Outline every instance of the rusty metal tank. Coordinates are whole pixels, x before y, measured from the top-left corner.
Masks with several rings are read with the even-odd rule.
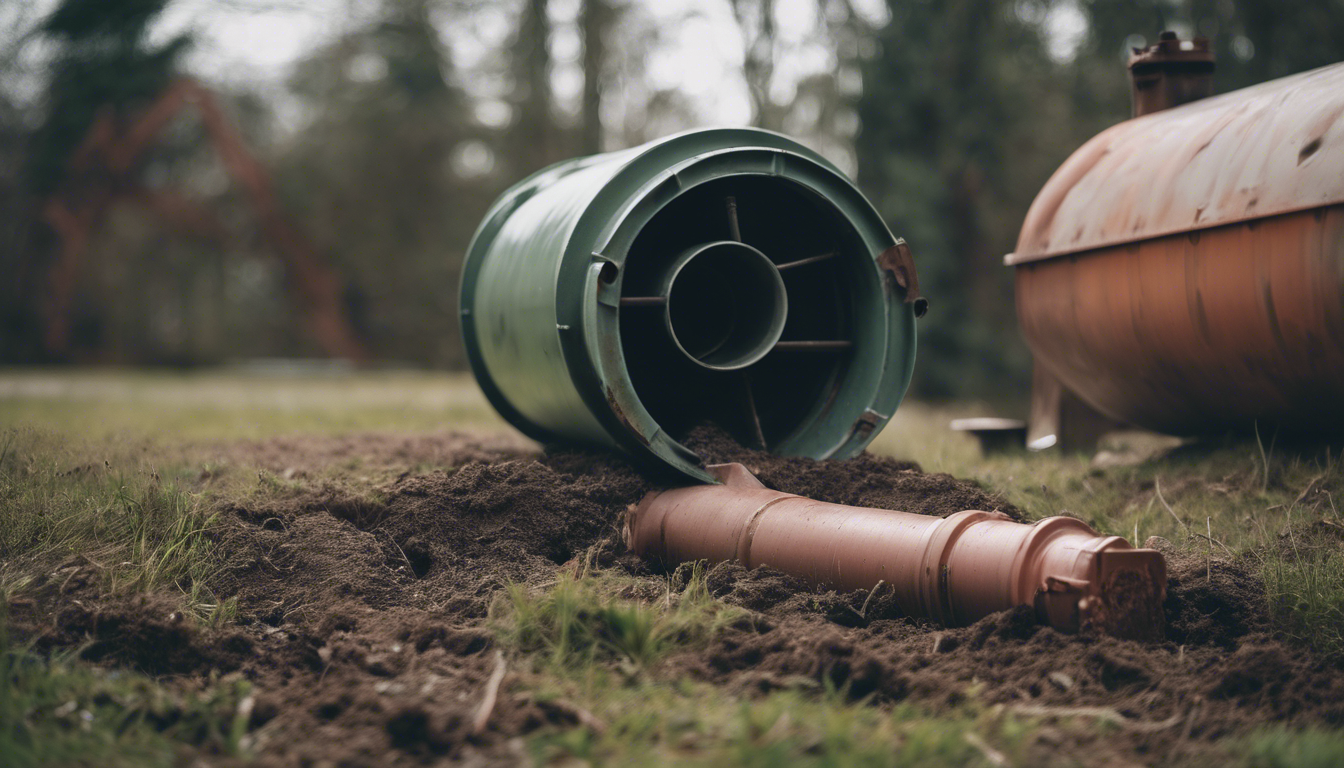
[[[1338,64],[1140,116],[1104,131],[1075,152],[1048,181],[1029,210],[1015,251],[1004,260],[1015,268],[1019,323],[1038,365],[1094,409],[1113,419],[1180,436],[1234,429],[1344,435],[1344,64]]]

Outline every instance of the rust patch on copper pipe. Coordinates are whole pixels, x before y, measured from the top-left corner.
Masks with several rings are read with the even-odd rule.
[[[627,545],[637,554],[667,563],[738,560],[748,567],[768,565],[821,586],[842,590],[873,589],[879,581],[893,585],[896,602],[908,615],[931,618],[949,625],[969,624],[988,614],[1020,605],[1034,606],[1040,619],[1063,631],[1096,630],[1122,637],[1156,640],[1163,635],[1162,608],[1166,585],[1165,562],[1157,551],[1133,548],[1121,538],[1102,536],[1077,519],[1057,517],[1029,525],[1014,522],[999,513],[969,510],[945,518],[832,504],[767,489],[740,464],[710,466],[723,485],[698,486],[651,493],[627,515],[623,531]]]

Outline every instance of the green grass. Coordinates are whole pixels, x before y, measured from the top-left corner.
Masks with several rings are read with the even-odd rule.
[[[0,371],[0,424],[29,424],[75,433],[92,440],[152,437],[170,442],[264,438],[287,433],[333,434],[363,431],[425,432],[445,428],[495,430],[507,428],[490,407],[469,375],[411,371],[353,372],[337,368],[327,372],[237,371],[182,372],[102,369]]]
[[[849,700],[843,692],[805,687],[778,691],[746,701],[702,683],[621,682],[596,672],[580,686],[545,689],[546,681],[527,681],[540,686],[552,707],[579,709],[578,701],[592,708],[585,726],[540,734],[528,740],[528,749],[538,764],[777,767],[792,766],[987,766],[1032,764],[1026,754],[1036,727],[997,708],[983,708],[971,703],[951,713],[931,714],[911,705],[880,707]]]
[[[1260,730],[1244,741],[1242,753],[1244,757],[1242,764],[1249,768],[1334,768],[1344,764],[1344,732],[1315,729],[1307,729],[1298,731],[1282,728]]]
[[[527,742],[532,757],[540,764],[711,766],[986,766],[1027,763],[1024,754],[1036,727],[997,708],[985,709],[971,700],[950,713],[932,714],[910,704],[878,708],[823,683],[801,678],[790,687],[758,698],[735,696],[708,684],[690,682],[657,665],[673,653],[701,646],[729,623],[751,619],[747,612],[718,603],[706,590],[701,565],[684,566],[656,592],[631,596],[632,581],[601,574],[567,575],[541,589],[512,584],[494,607],[491,619],[500,638],[523,666],[523,686],[540,705],[577,720],[578,728],[544,730]]]
[[[1291,531],[1278,550],[1265,552],[1261,557],[1268,603],[1280,632],[1338,659],[1344,656],[1344,557],[1337,538],[1324,542],[1296,539],[1307,538]]]
[[[338,482],[356,492],[397,469],[371,469],[355,459],[292,480],[248,465],[246,456],[197,450],[201,444],[284,435],[504,429],[467,376],[410,372],[306,373],[285,377],[242,372],[181,373],[71,370],[0,372],[0,595],[8,597],[67,560],[94,567],[107,591],[175,590],[199,621],[228,622],[234,606],[208,589],[220,554],[210,549],[212,512],[224,498],[262,501],[302,492],[314,483]],[[666,584],[587,571],[543,587],[514,585],[495,602],[490,621],[509,653],[515,688],[564,713],[578,726],[541,730],[527,745],[538,761],[672,765],[985,765],[1038,763],[1031,746],[1042,725],[975,704],[933,714],[910,706],[875,706],[807,681],[762,697],[744,698],[709,685],[678,680],[659,666],[682,649],[695,648],[744,614],[710,598],[699,572],[688,569]],[[916,461],[927,470],[969,477],[1023,509],[1031,519],[1066,513],[1140,544],[1154,534],[1200,556],[1246,558],[1262,569],[1267,602],[1280,631],[1329,654],[1344,655],[1344,518],[1338,508],[1344,489],[1342,463],[1328,453],[1289,452],[1272,438],[1192,447],[1145,463],[1097,468],[1087,457],[1054,453],[981,456],[974,441],[945,428],[952,418],[988,413],[983,405],[939,407],[906,402],[872,449]],[[5,642],[0,690],[0,752],[6,763],[172,764],[187,751],[246,755],[237,714],[247,692],[233,681],[217,681],[200,694],[177,693],[136,675],[99,671],[66,654],[46,658]],[[1229,747],[1229,762],[1257,766],[1339,764],[1344,738],[1338,732],[1267,730]],[[1140,451],[1148,438],[1129,436],[1108,447],[1115,453]]]
[[[247,757],[246,726],[252,704],[249,684],[241,679],[213,680],[200,691],[176,691],[139,674],[102,669],[77,661],[78,649],[45,656],[11,642],[3,607],[0,603],[0,762],[11,768],[59,765],[116,766],[170,766],[186,764],[196,754]]]
[[[209,533],[215,518],[199,495],[181,487],[189,480],[190,468],[180,464],[161,465],[144,455],[144,447],[131,444],[85,444],[30,427],[0,429],[0,587],[8,591],[21,587],[31,573],[72,561],[97,569],[106,592],[119,593],[168,589],[179,589],[190,609],[206,619],[228,608],[210,594],[207,585],[216,563]]]
[[[747,613],[719,602],[708,593],[701,564],[679,568],[659,595],[646,595],[643,601],[620,596],[631,588],[630,580],[599,574],[576,577],[568,573],[543,589],[531,589],[521,584],[510,584],[492,609],[492,619],[503,640],[519,650],[544,658],[552,669],[581,669],[598,661],[615,661],[634,671],[646,669],[670,653],[707,641],[721,628]]]
[[[1301,456],[1266,444],[1269,472],[1254,439],[1189,446],[1150,461],[1128,466],[1093,467],[1091,457],[1079,454],[1016,452],[982,457],[975,440],[946,428],[953,418],[984,414],[984,406],[934,407],[919,403],[905,403],[872,447],[873,452],[913,459],[926,470],[974,479],[1020,507],[1031,520],[1062,513],[1081,517],[1105,533],[1133,538],[1136,525],[1140,541],[1156,534],[1177,543],[1200,538],[1212,527],[1214,537],[1232,549],[1267,546],[1285,531],[1290,520],[1301,524],[1338,516],[1328,492],[1298,498],[1305,490],[1344,489],[1344,471],[1339,460],[1322,448]],[[1103,440],[1103,448],[1114,454],[1140,455],[1162,441],[1146,434],[1122,434]]]

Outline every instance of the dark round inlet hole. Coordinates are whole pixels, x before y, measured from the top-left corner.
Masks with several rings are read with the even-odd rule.
[[[616,264],[609,262],[604,263],[599,272],[599,278],[604,284],[609,285],[613,284],[616,280],[619,273],[619,269]]]
[[[677,346],[698,365],[717,370],[733,370],[745,367],[759,360],[772,349],[782,333],[787,315],[787,297],[781,276],[772,262],[758,250],[739,242],[723,241],[691,248],[675,260],[664,280],[667,328]]]

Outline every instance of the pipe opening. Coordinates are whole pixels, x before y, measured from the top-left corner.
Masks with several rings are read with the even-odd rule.
[[[782,279],[775,265],[760,251],[742,243],[721,241],[688,249],[673,262],[664,278],[661,294],[666,297],[665,318],[667,330],[678,349],[700,366],[713,370],[735,370],[751,365],[766,355],[781,337],[787,318],[787,296]]]
[[[698,185],[677,196],[647,223],[631,246],[621,270],[620,326],[622,349],[635,391],[653,419],[675,440],[681,441],[695,428],[709,422],[730,433],[740,444],[769,448],[795,434],[820,407],[834,397],[860,344],[851,318],[865,300],[865,276],[871,263],[862,239],[840,209],[799,185],[774,176],[728,176]],[[754,302],[750,315],[759,323],[779,317],[780,332],[742,326],[746,315],[718,315],[745,310]],[[784,291],[778,314],[769,308],[773,299],[748,299],[770,284]],[[685,274],[671,280],[683,261]],[[686,254],[705,251],[691,261]],[[735,356],[738,364],[723,364]]]

